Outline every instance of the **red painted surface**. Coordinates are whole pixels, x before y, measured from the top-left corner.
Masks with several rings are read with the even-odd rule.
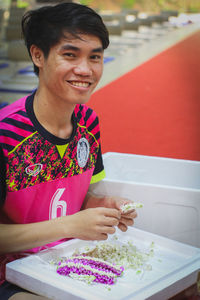
[[[94,93],[88,105],[94,109],[99,115],[101,127],[101,136],[103,153],[110,151],[155,156],[194,160],[200,160],[200,31],[194,34],[158,55]]]

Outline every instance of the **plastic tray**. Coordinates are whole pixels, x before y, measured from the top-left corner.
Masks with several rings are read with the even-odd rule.
[[[129,182],[134,182],[140,184],[153,185],[153,186],[173,188],[182,189],[200,192],[200,162],[196,161],[158,157],[129,154],[112,152],[108,152],[103,155],[104,162],[106,174],[107,175],[106,179],[114,181],[118,181],[126,183]]]
[[[136,270],[130,269],[125,271],[123,276],[117,279],[116,285],[111,286],[111,290],[108,290],[105,285],[99,284],[87,285],[86,283],[62,276],[56,273],[55,268],[48,263],[50,259],[62,256],[70,256],[75,249],[88,245],[92,245],[96,242],[90,242],[74,239],[53,248],[7,264],[6,269],[6,276],[7,280],[31,291],[56,300],[73,300],[77,299],[98,300],[125,300],[129,299],[133,300],[148,299],[167,299],[196,282],[198,270],[200,269],[200,249],[171,240],[154,234],[131,227],[125,234],[117,230],[118,241],[123,244],[128,240],[133,242],[136,247],[141,250],[148,249],[149,245],[153,242],[155,243],[154,252],[154,257],[149,260],[153,270],[137,275]]]
[[[98,183],[91,185],[91,189],[95,194],[124,197],[137,202],[142,202],[144,205],[143,209],[138,209],[138,216],[135,221],[135,226],[142,230],[151,232],[196,247],[200,247],[200,161],[194,161],[156,157],[128,154],[110,152],[103,155],[104,164],[106,173],[106,178]]]

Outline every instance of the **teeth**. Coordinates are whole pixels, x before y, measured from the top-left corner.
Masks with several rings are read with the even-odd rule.
[[[83,87],[87,88],[89,85],[89,83],[85,82],[76,82],[72,81],[71,84],[75,86],[82,87]]]

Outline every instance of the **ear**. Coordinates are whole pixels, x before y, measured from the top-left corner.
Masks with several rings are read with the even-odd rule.
[[[44,59],[44,55],[41,49],[34,45],[33,44],[30,48],[30,51],[33,63],[39,68],[43,66]]]

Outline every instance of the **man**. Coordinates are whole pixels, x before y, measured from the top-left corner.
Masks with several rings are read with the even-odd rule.
[[[0,111],[1,129],[0,139],[1,151],[1,183],[0,240],[1,262],[1,279],[3,283],[5,264],[10,261],[31,253],[53,246],[70,238],[76,238],[84,240],[104,240],[111,234],[115,233],[115,226],[119,227],[122,231],[126,231],[128,226],[133,224],[133,219],[137,216],[135,211],[123,215],[119,207],[128,201],[114,197],[96,197],[89,192],[89,185],[102,179],[104,175],[100,143],[99,123],[95,112],[85,105],[100,79],[103,71],[103,51],[109,44],[108,33],[99,15],[89,8],[75,3],[63,3],[55,6],[50,6],[27,12],[22,21],[22,29],[26,45],[34,65],[34,70],[39,79],[39,84],[37,89],[33,94],[18,100]],[[0,300],[11,299],[39,299],[39,297],[21,290],[5,281],[0,288]]]

